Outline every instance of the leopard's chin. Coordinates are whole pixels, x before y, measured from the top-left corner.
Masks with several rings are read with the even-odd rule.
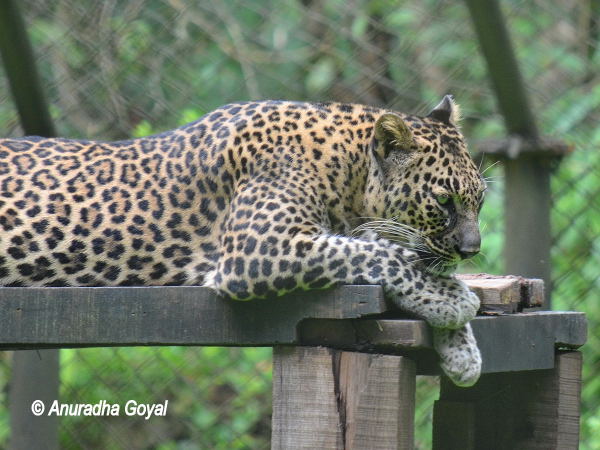
[[[457,268],[457,264],[453,263],[448,263],[448,264],[437,267],[431,268],[434,270],[427,270],[428,272],[440,277],[446,278],[450,278],[455,272]]]
[[[455,259],[450,259],[445,255],[441,255],[433,252],[425,251],[417,251],[418,259],[418,263],[421,270],[436,276],[446,278],[450,278],[457,268],[458,264]]]

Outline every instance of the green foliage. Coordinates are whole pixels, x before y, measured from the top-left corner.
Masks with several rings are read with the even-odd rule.
[[[61,351],[61,401],[65,403],[96,403],[102,400],[123,407],[129,399],[141,403],[153,403],[169,401],[167,416],[149,418],[126,417],[126,428],[119,424],[119,418],[106,418],[94,420],[84,417],[65,417],[61,419],[61,446],[71,449],[74,441],[85,448],[119,449],[126,443],[136,448],[149,448],[156,445],[165,449],[200,448],[222,449],[249,448],[269,448],[268,419],[270,414],[271,376],[271,348],[234,349],[211,347],[199,348],[173,347],[169,348],[105,348]],[[120,431],[106,434],[106,428]]]

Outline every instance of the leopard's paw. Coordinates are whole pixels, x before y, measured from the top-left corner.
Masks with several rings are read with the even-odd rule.
[[[434,328],[433,332],[434,340],[434,346],[440,357],[440,365],[444,372],[457,386],[466,387],[474,385],[480,377],[482,361],[481,355],[471,328],[470,323],[463,327],[455,330],[447,329]]]
[[[444,280],[445,286],[435,286],[423,289],[415,290],[412,295],[391,295],[390,297],[395,307],[417,315],[427,321],[431,326],[439,328],[459,329],[475,317],[480,305],[479,298],[466,287],[462,288],[455,279]],[[450,283],[453,288],[447,288]]]
[[[434,298],[430,300],[429,304],[431,307],[426,319],[431,326],[440,328],[459,329],[475,317],[480,306],[480,301],[477,295],[472,292],[464,283],[459,280],[453,279],[444,280],[446,285],[441,294],[434,294]]]

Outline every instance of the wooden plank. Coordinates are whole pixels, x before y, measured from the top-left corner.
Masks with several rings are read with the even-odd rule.
[[[496,313],[501,312],[512,313],[517,312],[518,307],[521,300],[521,290],[518,280],[510,278],[496,278],[492,279],[465,279],[463,280],[472,291],[477,294],[481,301],[480,312],[484,313],[489,312]]]
[[[506,272],[519,274],[529,278],[538,278],[543,279],[547,286],[551,284],[550,252],[552,241],[550,222],[551,199],[550,176],[551,171],[550,164],[533,158],[524,156],[514,160],[507,160],[504,164],[505,192],[504,202],[505,206],[505,246],[504,251]],[[548,309],[552,306],[548,290],[544,303]]]
[[[557,440],[557,448],[570,448],[577,449],[579,444],[580,419],[581,407],[582,373],[583,360],[582,353],[573,351],[564,351],[557,354],[557,369],[553,375],[552,383],[557,389],[558,428],[556,432]]]
[[[434,449],[469,448],[492,448],[500,450],[524,449],[531,450],[565,450],[578,448],[579,425],[579,410],[581,386],[581,355],[577,352],[559,352],[556,357],[556,366],[548,370],[500,373],[483,375],[476,385],[470,388],[458,388],[445,378],[441,381],[440,398],[434,409]],[[455,439],[445,440],[448,430],[457,426],[465,442]],[[456,417],[467,411],[473,411],[464,425],[457,425]],[[451,441],[456,445],[447,445]]]
[[[414,362],[404,357],[347,352],[341,352],[339,367],[339,387],[340,409],[344,411],[345,449],[412,449],[414,445],[414,422],[416,367]]]
[[[540,311],[540,312],[500,316],[476,317],[471,324],[482,355],[482,373],[547,369],[554,367],[554,347],[577,348],[585,343],[587,336],[587,323],[584,313]],[[388,354],[412,355],[418,363],[417,369],[419,374],[438,374],[439,370],[437,366],[429,328],[424,321],[416,320],[392,320],[362,319],[360,320],[341,321],[331,320],[327,321],[313,320],[303,322],[299,327],[300,341],[307,345],[321,344],[343,349]]]
[[[424,322],[417,320],[335,320],[379,313],[385,309],[381,288],[376,286],[346,286],[336,290],[301,293],[267,301],[237,302],[218,298],[205,288],[197,287],[117,288],[0,288],[0,348],[35,348],[81,346],[134,345],[228,345],[247,346],[289,344],[324,345],[356,351],[411,355],[418,359],[418,373],[437,373],[436,354],[432,351],[430,329]],[[477,317],[471,322],[482,353],[484,373],[517,370],[529,370],[553,367],[555,345],[576,348],[586,341],[586,317],[581,313],[539,312],[495,317]],[[325,323],[311,318],[329,318]]]
[[[273,405],[271,450],[316,449],[329,449],[342,450],[344,439],[336,395],[336,382],[334,378],[333,361],[334,355],[332,350],[320,347],[280,347],[274,347],[273,360]]]
[[[534,313],[527,313],[510,316],[476,318],[472,323],[473,331],[482,355],[482,373],[544,369],[554,368],[554,349],[558,347],[577,348],[584,344],[587,339],[587,322],[584,313],[568,312],[543,311]]]
[[[521,305],[523,309],[527,308],[544,307],[545,295],[544,282],[542,279],[532,278],[526,278],[518,277],[522,280],[521,282],[522,296],[521,301]]]
[[[302,321],[299,325],[298,330],[300,342],[304,345],[322,345],[339,348],[346,348],[356,350],[372,351],[386,353],[397,348],[407,350],[429,349],[433,348],[433,341],[430,327],[423,320],[405,319],[326,320],[322,319]]]
[[[461,279],[471,290],[477,294],[481,302],[481,307],[479,312],[483,314],[512,313],[528,308],[542,307],[544,302],[544,282],[540,279],[529,279],[517,276],[510,275],[502,276],[483,274],[461,274],[456,277]]]
[[[220,298],[207,288],[199,287],[87,288],[0,288],[0,348],[19,348],[124,345],[264,345],[289,344],[297,342],[296,325],[302,320],[308,318],[354,318],[386,311],[381,286],[343,286],[333,290],[291,294],[283,298],[242,302]]]
[[[298,292],[279,299],[239,302],[225,300],[214,295],[209,289],[200,287],[91,288],[0,288],[0,348],[15,348],[114,345],[264,345],[296,342],[296,325],[305,318],[351,318],[380,313],[386,310],[381,286],[344,286],[334,290],[306,293]]]

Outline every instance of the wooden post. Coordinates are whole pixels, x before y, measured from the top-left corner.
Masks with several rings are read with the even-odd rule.
[[[47,103],[44,97],[42,85],[39,78],[32,47],[28,37],[25,24],[19,10],[19,2],[12,0],[2,0],[0,4],[0,51],[12,94],[17,108],[22,126],[26,134],[50,137],[56,135]]]
[[[415,378],[415,363],[404,357],[346,352],[319,347],[275,347],[274,352],[273,385],[273,416],[272,449],[294,449],[298,448],[331,449],[413,449]]]
[[[581,353],[572,351],[556,353],[555,369],[547,370],[485,374],[473,388],[458,388],[445,378],[441,383],[440,397],[434,408],[433,450],[465,450],[480,449],[509,450],[513,449],[540,450],[566,450],[578,448],[581,383]]]
[[[546,285],[546,306],[550,309],[551,280],[549,262],[551,245],[550,222],[550,168],[557,156],[542,151],[534,113],[530,106],[523,81],[499,4],[498,0],[466,0],[476,34],[488,68],[488,73],[509,134],[515,141],[522,140],[530,141],[534,149],[527,154],[508,154],[504,164],[506,193],[505,198],[506,223],[505,230],[505,270],[509,273],[530,277],[543,279]]]
[[[505,215],[506,219],[504,255],[508,272],[526,277],[543,279],[546,286],[546,296],[552,291],[551,282],[550,252],[551,246],[550,212],[551,206],[550,173],[551,158],[538,157],[522,155],[515,160],[508,159],[504,161],[505,185]]]
[[[58,416],[47,416],[48,409],[53,401],[58,399],[59,391],[59,354],[57,350],[26,350],[13,353],[13,362],[9,395],[10,401],[10,420],[11,424],[10,449],[15,450],[45,449],[52,450],[58,448]],[[45,407],[44,413],[38,417],[32,413],[32,403],[37,400],[41,400]]]
[[[57,434],[58,421],[56,417],[34,417],[31,412],[31,404],[33,400],[41,399],[45,402],[58,399],[59,377],[59,350],[23,351],[14,353],[10,395],[11,437],[11,449],[47,448],[53,449],[58,447]],[[32,47],[28,37],[25,23],[19,11],[18,2],[11,0],[0,1],[0,52],[12,95],[19,114],[21,124],[25,134],[51,137],[56,134],[47,103],[44,97],[42,85],[39,78]]]
[[[504,204],[505,210],[504,256],[506,272],[533,278],[541,278],[545,284],[545,309],[551,309],[551,301],[552,283],[550,261],[552,242],[550,218],[551,202],[551,166],[554,162],[552,158],[541,155],[522,155],[515,159],[504,161],[505,190]]]

